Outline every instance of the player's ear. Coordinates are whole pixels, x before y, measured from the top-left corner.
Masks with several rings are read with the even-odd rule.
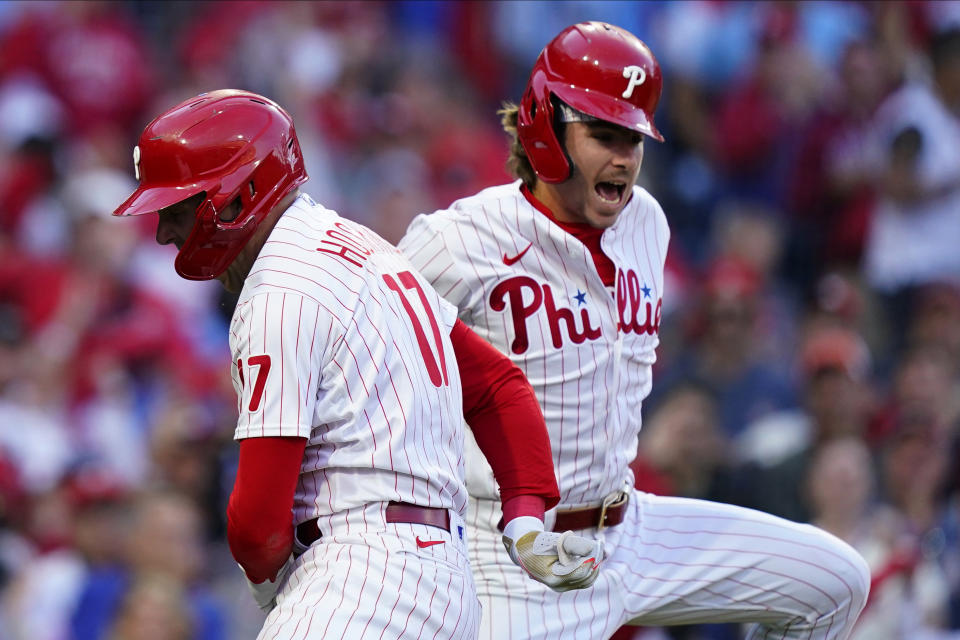
[[[238,196],[219,213],[218,217],[221,222],[231,222],[235,220],[242,210],[242,202],[240,197]]]

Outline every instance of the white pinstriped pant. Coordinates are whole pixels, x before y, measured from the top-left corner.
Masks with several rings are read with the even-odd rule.
[[[866,601],[871,576],[864,560],[849,545],[819,529],[744,508],[698,500],[661,497],[634,491],[623,523],[602,532],[607,556],[595,585],[585,590],[557,593],[526,577],[508,558],[495,525],[501,516],[498,502],[472,499],[467,517],[471,532],[470,559],[483,611],[479,637],[484,640],[599,640],[608,638],[623,624],[650,626],[727,622],[756,623],[747,636],[753,640],[841,640],[847,638]],[[579,535],[596,536],[596,530],[584,530]]]
[[[480,610],[469,568],[462,519],[451,510],[451,534],[439,528],[423,525],[386,523],[383,516],[384,503],[378,503],[318,519],[318,526],[323,534],[297,561],[278,592],[277,606],[269,613],[257,640],[348,639],[413,639],[458,640],[477,638]],[[422,542],[443,540],[443,544],[420,548],[415,540],[419,537]]]

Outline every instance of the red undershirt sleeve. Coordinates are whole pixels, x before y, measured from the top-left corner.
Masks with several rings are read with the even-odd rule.
[[[519,495],[502,502],[503,524],[509,522],[515,518],[521,516],[531,516],[543,519],[546,508],[546,502],[542,497],[530,495]]]
[[[292,510],[296,486],[307,441],[298,437],[262,437],[241,440],[238,471],[227,509],[227,538],[231,552],[250,580],[256,584],[274,578],[291,553],[293,541]]]
[[[535,496],[543,500],[543,508],[548,509],[559,503],[559,493],[553,468],[553,460],[547,431],[541,409],[532,388],[521,370],[506,357],[458,320],[451,331],[451,339],[456,355],[462,382],[464,415],[481,450],[489,462],[500,487],[501,499],[506,509],[509,503],[511,515],[544,515],[535,513],[541,504],[535,500],[513,500],[521,496]]]

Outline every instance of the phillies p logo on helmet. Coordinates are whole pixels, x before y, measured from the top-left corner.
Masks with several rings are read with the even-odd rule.
[[[135,177],[138,182],[140,179],[140,167],[141,153],[140,148],[137,144],[133,151],[133,157],[135,172]]]
[[[646,72],[642,67],[635,65],[629,65],[624,68],[622,73],[623,77],[629,79],[627,87],[622,94],[622,98],[631,98],[634,88],[635,87],[641,85],[646,79]]]

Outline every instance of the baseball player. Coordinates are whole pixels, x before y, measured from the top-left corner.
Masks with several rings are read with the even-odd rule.
[[[646,137],[663,140],[652,120],[663,82],[658,64],[646,45],[630,33],[606,23],[589,22],[566,28],[544,48],[533,68],[519,107],[507,104],[501,114],[513,141],[509,165],[519,180],[454,202],[449,209],[415,218],[399,246],[442,296],[458,307],[460,318],[512,359],[531,381],[547,422],[561,496],[560,505],[548,515],[547,529],[568,530],[605,543],[606,560],[592,589],[558,594],[524,578],[501,554],[500,511],[494,478],[475,448],[468,452],[470,552],[483,611],[482,639],[608,638],[623,624],[658,626],[707,622],[754,622],[749,638],[846,639],[865,602],[869,584],[868,566],[850,546],[816,528],[725,504],[649,495],[634,490],[629,463],[636,454],[642,401],[649,392],[660,323],[669,228],[661,207],[637,182]]]
[[[557,590],[585,588],[595,581],[602,551],[598,542],[568,533],[544,532],[543,515],[558,499],[546,428],[532,389],[511,362],[469,330],[398,251],[368,229],[339,217],[298,190],[307,177],[292,121],[282,108],[260,95],[224,89],[194,97],[165,112],[146,127],[133,154],[139,188],[114,212],[117,216],[158,212],[157,242],[178,246],[175,268],[182,277],[195,280],[217,279],[240,296],[230,327],[233,381],[238,397],[239,468],[228,506],[228,542],[266,616],[261,638],[475,638],[481,614],[467,559],[464,516],[467,500],[463,477],[463,422],[466,418],[500,483],[507,534],[516,540],[507,553],[531,577]]]

